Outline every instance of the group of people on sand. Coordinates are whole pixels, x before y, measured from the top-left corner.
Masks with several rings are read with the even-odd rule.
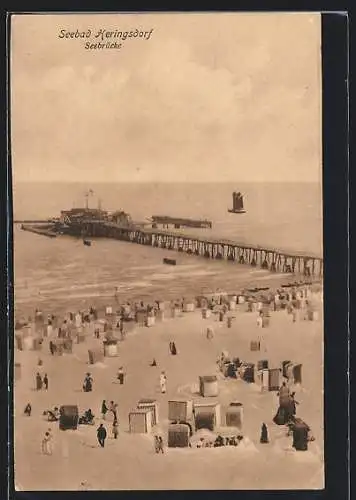
[[[101,423],[97,429],[97,438],[99,445],[103,448],[105,447],[105,443],[107,436],[107,431],[103,423]],[[119,434],[119,429],[118,420],[116,419],[115,418],[112,424],[112,434],[114,439],[117,439]]]
[[[43,377],[43,379],[39,372],[37,372],[36,375],[36,390],[38,391],[43,389],[48,390],[49,381],[46,372],[45,374]]]
[[[118,404],[113,401],[110,401],[109,406],[107,405],[106,400],[103,400],[102,403],[101,408],[101,412],[103,420],[106,420],[106,416],[108,412],[111,412],[113,416],[113,420],[117,420],[118,418]]]
[[[205,448],[229,446],[238,446],[239,443],[243,440],[243,436],[241,435],[226,437],[222,437],[224,436],[218,435],[215,439],[214,441],[210,439],[205,439],[203,436],[198,442],[197,440],[196,447],[199,448]]]
[[[296,408],[299,403],[295,399],[295,392],[291,392],[286,382],[283,382],[278,394],[279,398],[279,407],[277,412],[273,420],[277,425],[286,425],[295,417],[296,413]]]
[[[298,402],[295,399],[295,392],[291,392],[287,384],[283,382],[278,394],[279,398],[279,408],[273,420],[277,425],[291,425],[295,419]],[[73,325],[77,327],[84,323],[98,319],[98,311],[91,307],[87,313],[70,313],[68,318],[64,320],[59,329],[61,335],[68,335]],[[281,289],[271,299],[274,306],[290,300],[289,308],[294,300],[306,300],[308,293],[304,290],[295,289],[289,293]],[[112,401],[108,404],[103,399],[101,409],[102,420],[106,420],[107,414],[111,413],[113,417],[112,424],[112,437],[117,440],[119,434],[118,411],[118,405]],[[159,300],[153,305],[146,305],[142,302],[134,304],[128,303],[120,307],[120,322],[127,316],[128,311],[136,311],[144,309],[148,312],[159,310],[161,306]],[[42,442],[42,452],[46,455],[51,455],[53,437],[50,429],[45,432]],[[241,435],[227,440],[218,435],[212,446],[237,446],[241,439]],[[47,372],[43,377],[37,371],[36,376],[36,390],[48,390],[49,384]],[[104,448],[107,437],[107,430],[102,422],[97,429],[97,437],[99,446]],[[88,371],[84,379],[83,386],[83,392],[92,392],[94,380]],[[167,392],[167,376],[164,370],[160,372],[159,379],[160,390],[163,395]],[[47,321],[47,332],[52,335],[53,330],[58,323],[58,319],[54,315],[49,315]],[[266,424],[262,422],[260,437],[261,444],[269,443],[268,429]],[[209,307],[213,307],[218,304],[227,308],[223,293],[219,297],[211,298],[209,302]],[[154,436],[155,453],[164,453],[164,445],[162,437]],[[85,413],[80,423],[94,423],[94,416],[89,408]],[[59,419],[59,411],[57,407],[47,412],[50,421],[55,421]],[[40,325],[45,323],[42,311],[36,310],[35,317],[35,324]],[[118,369],[116,377],[120,385],[124,384],[125,374],[122,366]],[[176,343],[172,340],[169,344],[169,353],[175,357],[178,353]],[[32,407],[29,402],[25,407],[24,414],[31,417]],[[172,307],[183,307],[184,299],[171,303]],[[213,338],[215,332],[211,329],[207,338]],[[150,365],[154,367],[158,366],[155,358]],[[258,313],[261,318],[264,313]],[[293,305],[292,314],[295,310]]]

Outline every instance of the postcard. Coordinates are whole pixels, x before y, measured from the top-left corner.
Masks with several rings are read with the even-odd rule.
[[[317,13],[157,13],[17,14],[11,18],[10,69],[14,263],[14,423],[15,482],[17,490],[263,490],[324,489],[323,310],[321,15]]]

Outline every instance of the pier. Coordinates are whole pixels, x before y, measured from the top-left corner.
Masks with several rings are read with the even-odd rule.
[[[262,268],[273,272],[296,273],[306,276],[321,277],[323,273],[323,260],[320,256],[301,253],[296,253],[285,250],[274,249],[245,244],[241,244],[231,240],[217,239],[201,235],[197,236],[189,235],[173,231],[169,231],[152,228],[122,227],[114,223],[94,221],[83,223],[82,229],[87,236],[112,238],[139,244],[200,256],[208,259],[225,260]]]
[[[57,233],[52,229],[52,226],[49,227],[45,226],[36,226],[28,224],[21,224],[21,229],[26,231],[33,232],[33,233],[48,237],[53,238],[57,237]]]
[[[201,235],[197,236],[155,228],[148,228],[132,225],[128,226],[106,221],[94,220],[86,220],[60,231],[76,236],[95,237],[105,237],[165,249],[169,251],[175,251],[203,257],[207,259],[224,260],[281,273],[295,273],[310,277],[323,277],[323,260],[319,255],[308,254],[239,243],[231,240],[219,239]],[[21,228],[44,236],[53,237],[57,235],[55,225],[39,226],[21,224]]]

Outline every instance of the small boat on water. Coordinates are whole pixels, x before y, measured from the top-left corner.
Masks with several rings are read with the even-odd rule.
[[[165,258],[164,257],[163,262],[164,264],[171,265],[176,265],[176,261],[175,259]]]
[[[83,239],[83,244],[86,246],[91,246],[91,241],[86,239]]]
[[[239,192],[233,192],[233,207],[232,209],[228,209],[228,212],[231,213],[239,214],[246,213],[246,210],[244,209],[243,200],[243,195]]]

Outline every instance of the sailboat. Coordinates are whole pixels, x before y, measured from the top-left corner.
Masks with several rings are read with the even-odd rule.
[[[246,213],[246,210],[244,209],[243,200],[243,195],[239,192],[233,192],[233,207],[232,209],[228,209],[228,212],[231,213],[239,214]]]

